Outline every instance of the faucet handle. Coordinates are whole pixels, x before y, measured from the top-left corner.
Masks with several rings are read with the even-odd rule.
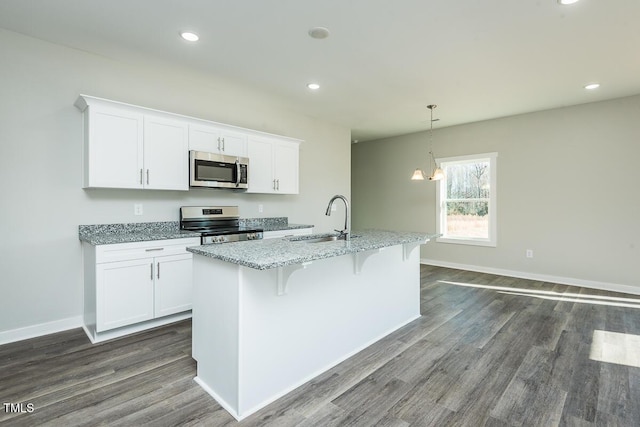
[[[345,229],[341,230],[335,229],[333,230],[337,232],[341,234],[339,235],[345,235],[347,234],[347,230]]]

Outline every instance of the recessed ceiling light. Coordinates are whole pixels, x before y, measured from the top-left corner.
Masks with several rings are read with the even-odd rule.
[[[573,4],[579,1],[580,0],[558,0],[558,3],[562,5],[568,5]]]
[[[323,39],[328,37],[329,35],[329,31],[327,28],[323,27],[312,27],[308,32],[309,36],[316,39]]]
[[[183,39],[192,42],[194,42],[199,40],[199,36],[197,34],[190,32],[181,32],[180,35]]]
[[[311,83],[307,84],[307,87],[312,90],[318,90],[320,87],[320,85],[316,83]]]
[[[588,90],[592,90],[596,89],[600,87],[600,84],[598,83],[591,83],[584,86],[584,88]]]

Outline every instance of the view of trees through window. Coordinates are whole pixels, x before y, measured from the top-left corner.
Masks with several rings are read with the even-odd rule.
[[[489,230],[490,164],[489,159],[484,159],[480,161],[466,162],[458,162],[450,164],[443,164],[446,180],[446,197],[444,201],[446,209],[445,225],[444,229],[447,237],[489,238]]]

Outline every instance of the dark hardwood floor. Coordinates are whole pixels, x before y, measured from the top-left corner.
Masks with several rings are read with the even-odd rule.
[[[251,426],[640,426],[640,367],[593,360],[592,354],[604,354],[606,358],[631,359],[640,352],[636,335],[640,335],[640,297],[436,267],[421,266],[422,317],[237,424],[235,420],[193,381],[197,367],[190,356],[190,321],[93,346],[80,329],[0,346],[0,425],[21,426],[174,426],[178,425],[211,426],[239,425]],[[594,339],[594,330],[607,332],[605,345]],[[624,300],[593,299],[597,297],[620,297]],[[8,407],[7,403],[25,405]]]

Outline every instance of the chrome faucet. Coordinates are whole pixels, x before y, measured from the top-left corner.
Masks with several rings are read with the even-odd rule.
[[[326,215],[329,216],[331,215],[331,209],[333,204],[336,199],[340,199],[344,202],[345,206],[345,224],[343,230],[337,230],[340,234],[339,239],[343,236],[346,241],[350,241],[350,237],[351,227],[350,222],[349,203],[345,196],[340,195],[336,195],[331,198],[326,211]]]

